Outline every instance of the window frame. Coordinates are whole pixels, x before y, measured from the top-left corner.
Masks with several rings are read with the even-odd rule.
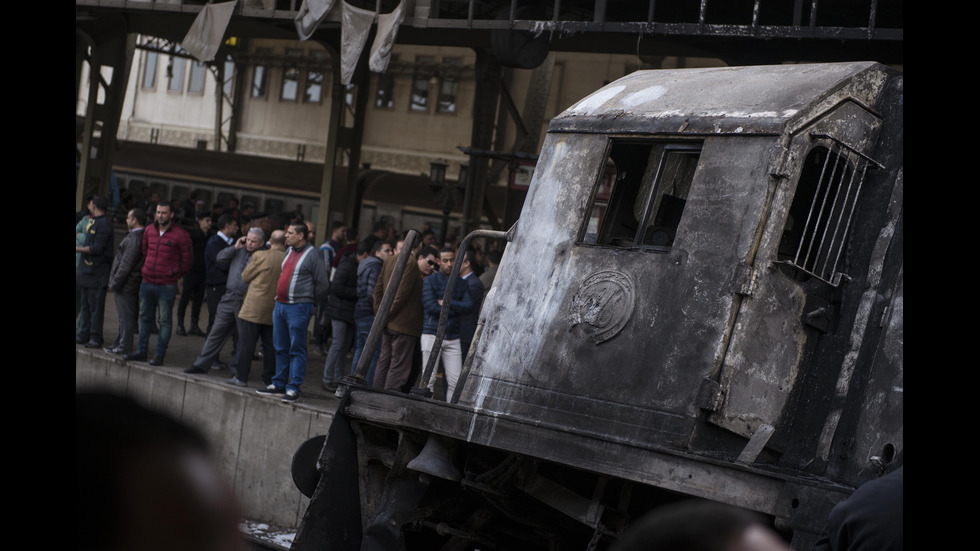
[[[187,61],[184,57],[176,55],[172,55],[171,58],[172,67],[171,74],[168,78],[167,91],[175,93],[183,93],[183,87],[186,69]]]
[[[390,110],[394,109],[394,88],[395,78],[392,73],[383,73],[377,75],[377,85],[375,97],[374,107],[378,109]]]
[[[188,79],[188,87],[187,92],[191,94],[203,95],[206,86],[207,64],[196,59],[191,61],[190,66],[190,71]],[[195,90],[195,75],[199,75],[200,88]]]
[[[249,94],[252,99],[268,99],[269,67],[264,63],[255,63],[252,68],[252,73],[250,81],[250,87]],[[256,48],[254,55],[257,59],[271,55],[271,48]]]
[[[424,55],[418,55],[416,58],[416,63],[413,75],[410,93],[409,111],[415,113],[429,113],[431,103],[430,99],[431,91],[431,86],[430,82],[434,74],[435,60],[434,56]],[[420,93],[424,90],[424,94]]]
[[[305,54],[303,49],[295,48],[286,48],[280,90],[279,101],[284,102],[299,103],[302,75],[300,68]],[[287,86],[290,82],[293,83],[292,97],[287,97]]]
[[[854,219],[868,169],[881,168],[881,164],[828,135],[813,135],[814,140],[807,150],[796,181],[792,200],[786,212],[776,263],[792,270],[797,278],[814,277],[834,287],[849,276],[837,270],[846,252],[848,238],[855,224]],[[822,166],[817,170],[809,170],[807,164],[821,151],[825,151],[823,161],[815,160]],[[794,213],[801,214],[805,209],[807,214],[797,221]],[[792,255],[787,254],[788,249],[793,249]],[[829,235],[829,243],[824,242]],[[801,223],[803,228],[796,228]]]
[[[322,50],[313,50],[309,52],[309,66],[306,72],[305,81],[303,84],[303,103],[316,104],[322,104],[327,76],[327,53]],[[310,93],[311,86],[317,86],[319,90],[317,97],[313,99]]]
[[[608,139],[603,157],[603,166],[592,185],[592,190],[585,216],[576,241],[576,245],[659,252],[667,252],[671,250],[676,239],[690,191],[696,177],[704,144],[703,140],[672,139],[667,137],[643,137],[615,136]],[[668,167],[668,157],[674,153],[696,156],[690,178],[686,183],[687,193],[680,199],[684,201],[667,244],[646,244],[645,237],[656,214],[653,207],[663,208],[663,202],[656,200],[665,196],[663,179]],[[616,165],[614,158],[614,148],[620,145],[624,147],[637,147],[644,150],[647,159],[643,163],[639,181],[629,184],[636,187],[634,195],[628,188],[619,187],[627,184],[619,177],[622,168]],[[610,235],[614,228],[608,225],[622,219],[624,214],[634,213],[641,200],[643,205],[630,244],[615,242],[626,237]],[[610,164],[613,168],[612,180],[607,199],[599,196],[608,177]],[[596,224],[596,233],[588,232],[597,208],[604,209]],[[651,157],[659,148],[659,154],[652,174],[646,179],[651,170]]]
[[[144,58],[143,77],[141,81],[141,88],[147,90],[155,90],[158,70],[159,66],[159,56],[158,52],[152,51],[146,51]],[[150,75],[150,83],[146,84],[147,75]],[[152,59],[152,69],[150,66]]]

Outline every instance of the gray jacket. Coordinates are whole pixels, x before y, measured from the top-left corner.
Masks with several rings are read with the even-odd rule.
[[[144,261],[142,250],[143,227],[130,232],[120,241],[110,269],[108,287],[116,293],[131,295],[138,294],[142,279],[141,271]]]
[[[249,253],[246,247],[237,250],[234,246],[229,246],[218,252],[216,259],[217,264],[228,267],[228,273],[225,292],[222,296],[222,300],[232,300],[243,301],[248,288],[248,283],[242,279],[242,273],[251,257],[253,253]]]

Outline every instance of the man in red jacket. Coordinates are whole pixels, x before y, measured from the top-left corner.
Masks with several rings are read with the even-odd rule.
[[[157,309],[160,329],[155,353],[149,363],[155,366],[162,365],[171,336],[173,307],[179,279],[191,268],[193,261],[192,243],[188,232],[175,223],[173,207],[170,202],[165,200],[157,203],[154,223],[144,231],[142,246],[145,261],[142,270],[142,282],[139,293],[139,309],[140,323],[138,348],[135,353],[124,356],[127,361],[145,361],[148,355],[149,339]]]

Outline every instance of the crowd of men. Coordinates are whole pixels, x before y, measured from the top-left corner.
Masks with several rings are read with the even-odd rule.
[[[307,345],[312,321],[315,352],[325,358],[321,387],[331,393],[355,369],[363,353],[371,356],[366,382],[382,389],[406,391],[418,380],[433,348],[458,242],[437,246],[435,233],[424,227],[415,244],[405,244],[394,224],[381,220],[364,239],[342,222],[334,222],[326,239],[316,248],[314,224],[302,218],[301,208],[275,219],[233,203],[201,211],[199,201],[176,205],[152,197],[145,210],[137,205],[125,211],[126,235],[116,245],[106,197],[92,196],[76,221],[76,344],[157,366],[163,365],[172,333],[182,337],[205,337],[199,356],[184,371],[190,374],[207,374],[213,369],[228,369],[230,385],[247,387],[253,360],[262,360],[260,394],[292,402],[299,398],[310,356]],[[467,249],[450,302],[444,338],[430,379],[421,383],[450,401],[474,334],[482,302],[492,283],[502,252],[496,242],[486,254],[475,248]],[[376,349],[365,351],[371,327],[403,246],[411,247],[411,257],[396,293]],[[102,329],[108,290],[112,290],[119,322],[116,340],[105,344]],[[230,339],[233,352],[225,362],[219,356]],[[205,304],[208,324],[201,324]]]

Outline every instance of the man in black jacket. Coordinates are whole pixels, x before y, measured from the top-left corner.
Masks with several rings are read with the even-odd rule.
[[[105,302],[107,291],[108,278],[113,256],[114,227],[107,216],[108,202],[106,198],[101,196],[93,196],[88,205],[91,216],[90,224],[85,228],[85,240],[82,246],[76,245],[76,252],[81,254],[76,274],[76,282],[81,290],[81,303],[80,322],[76,335],[76,344],[83,344],[88,348],[101,348],[103,344],[103,326]]]
[[[136,208],[129,211],[126,220],[128,233],[119,244],[110,270],[108,286],[114,293],[114,299],[119,321],[118,336],[112,345],[105,349],[108,353],[119,354],[131,354],[133,350],[133,339],[137,332],[138,312],[138,295],[142,278],[141,274],[144,258],[142,252],[143,231],[146,224],[146,216],[144,210]]]
[[[193,263],[191,269],[184,275],[181,298],[178,304],[176,334],[180,336],[194,335],[199,336],[206,336],[205,332],[200,329],[199,320],[206,292],[205,268],[205,251],[210,235],[212,220],[210,212],[203,212],[196,215],[198,226],[189,232],[193,248]],[[190,331],[185,329],[184,320],[188,304],[191,304]]]
[[[330,295],[326,310],[331,322],[332,342],[326,359],[322,381],[322,388],[329,392],[335,391],[339,382],[347,374],[346,365],[346,355],[352,344],[354,335],[354,309],[357,298],[357,268],[360,261],[367,257],[367,253],[358,248],[356,253],[349,252],[344,254],[340,261],[331,281]]]

